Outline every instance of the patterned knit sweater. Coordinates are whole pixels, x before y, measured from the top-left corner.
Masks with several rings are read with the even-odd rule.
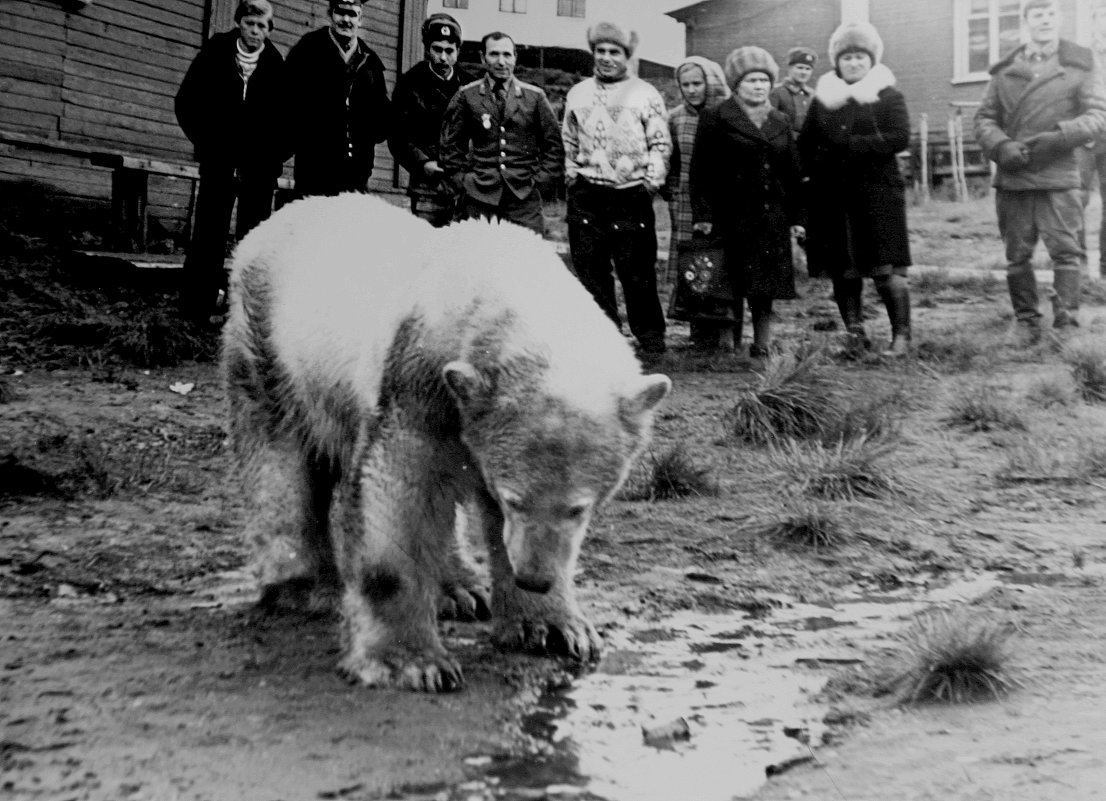
[[[568,92],[562,129],[566,162],[566,175],[569,181],[580,178],[594,184],[615,188],[623,188],[647,183],[656,191],[665,184],[671,145],[664,100],[652,85],[635,76],[613,83],[602,83],[591,77],[579,83]]]

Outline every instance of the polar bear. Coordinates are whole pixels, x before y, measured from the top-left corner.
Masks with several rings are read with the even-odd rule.
[[[654,411],[672,387],[666,375],[644,375],[627,342],[545,242],[524,228],[475,220],[440,230],[381,200],[360,194],[298,201],[281,210],[242,240],[234,258],[221,360],[229,405],[229,432],[235,470],[243,481],[247,538],[253,545],[263,600],[297,599],[340,607],[343,647],[339,670],[361,684],[441,692],[462,686],[462,671],[439,640],[436,618],[443,597],[464,615],[495,618],[495,639],[500,646],[563,652],[582,661],[597,658],[602,640],[576,604],[573,579],[579,548],[593,514],[619,487],[650,437]],[[483,530],[493,582],[490,602],[456,532],[457,509]]]

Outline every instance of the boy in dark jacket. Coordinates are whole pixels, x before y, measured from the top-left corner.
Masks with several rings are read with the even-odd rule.
[[[192,237],[184,267],[185,283],[182,299],[185,313],[203,322],[220,312],[228,285],[224,262],[232,209],[238,200],[236,234],[239,239],[271,213],[274,191],[284,158],[277,136],[281,95],[284,90],[284,59],[269,39],[273,24],[273,11],[269,0],[241,0],[235,12],[236,28],[210,38],[190,66],[175,98],[175,111],[180,126],[193,145],[201,170]]]

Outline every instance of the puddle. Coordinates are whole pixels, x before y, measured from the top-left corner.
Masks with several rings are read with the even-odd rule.
[[[466,761],[472,780],[435,798],[515,801],[570,798],[586,801],[668,801],[675,798],[693,798],[697,801],[728,801],[753,794],[771,775],[813,758],[825,730],[822,720],[827,710],[812,700],[837,665],[861,662],[865,644],[899,630],[911,616],[935,605],[972,600],[998,584],[999,577],[988,575],[961,580],[931,591],[914,585],[872,596],[860,587],[835,606],[817,606],[784,600],[776,609],[740,617],[686,612],[626,628],[615,636],[597,670],[574,681],[569,688],[547,694],[526,721],[527,731],[549,746],[544,753],[519,757],[477,756]]]

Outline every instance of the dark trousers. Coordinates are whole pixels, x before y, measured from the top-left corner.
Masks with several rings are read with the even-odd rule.
[[[535,189],[525,199],[520,199],[505,188],[498,204],[489,204],[466,195],[463,201],[463,213],[466,218],[481,218],[506,221],[531,229],[540,235],[544,235],[544,225],[540,193]]]
[[[1100,244],[1099,273],[1100,277],[1106,277],[1106,242],[1103,238],[1106,233],[1106,153],[1094,156],[1094,164],[1097,175],[1102,203],[1102,214],[1100,222]]]
[[[184,281],[183,300],[188,313],[204,314],[213,311],[219,291],[227,289],[225,258],[232,212],[236,199],[238,203],[236,234],[238,240],[271,214],[276,181],[275,176],[265,171],[241,171],[237,177],[234,166],[201,164],[193,232],[184,265]]]
[[[656,268],[657,242],[652,197],[646,188],[641,186],[619,189],[601,187],[579,180],[569,189],[567,219],[573,266],[581,282],[616,325],[622,326],[616,298],[613,270],[622,286],[630,330],[644,351],[664,351],[665,320],[657,292]]]

